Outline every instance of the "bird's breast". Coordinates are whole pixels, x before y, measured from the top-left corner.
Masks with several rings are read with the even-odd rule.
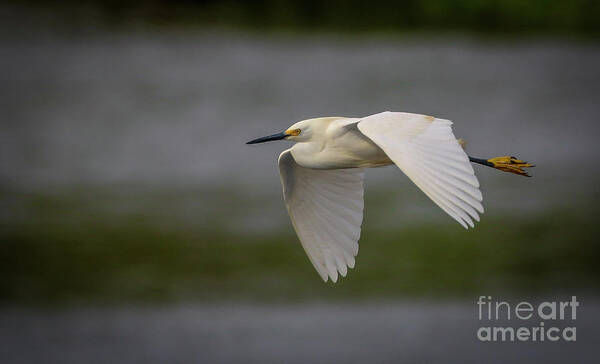
[[[292,147],[291,151],[293,156],[297,163],[306,168],[317,169],[334,169],[357,168],[382,166],[392,164],[392,162],[382,149],[357,130],[348,132],[331,139],[320,142],[302,143],[298,143]]]

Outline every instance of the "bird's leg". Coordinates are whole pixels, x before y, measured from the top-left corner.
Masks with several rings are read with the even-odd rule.
[[[529,163],[518,159],[512,156],[505,156],[492,158],[487,160],[473,157],[469,156],[469,160],[474,163],[476,163],[487,166],[506,172],[514,173],[520,175],[531,177],[523,168],[534,167],[535,165]]]

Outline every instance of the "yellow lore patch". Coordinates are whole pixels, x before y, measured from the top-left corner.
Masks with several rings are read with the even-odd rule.
[[[286,130],[285,133],[286,135],[295,136],[299,135],[301,132],[301,130],[299,129],[292,129],[290,130]]]

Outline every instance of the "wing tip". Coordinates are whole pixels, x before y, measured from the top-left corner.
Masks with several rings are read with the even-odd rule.
[[[323,272],[317,271],[324,283],[326,283],[330,281],[333,283],[337,283],[341,278],[345,278],[347,275],[349,269],[354,269],[355,266],[354,262],[352,262],[344,264],[344,268],[339,267],[334,271],[328,272],[330,271]]]

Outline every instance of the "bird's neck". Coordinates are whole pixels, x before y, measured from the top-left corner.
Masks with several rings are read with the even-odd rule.
[[[319,153],[324,149],[325,143],[321,141],[312,141],[308,142],[301,142],[297,143],[291,148],[291,152],[294,159],[298,164],[306,168],[310,168],[317,169],[321,168],[319,158]]]

